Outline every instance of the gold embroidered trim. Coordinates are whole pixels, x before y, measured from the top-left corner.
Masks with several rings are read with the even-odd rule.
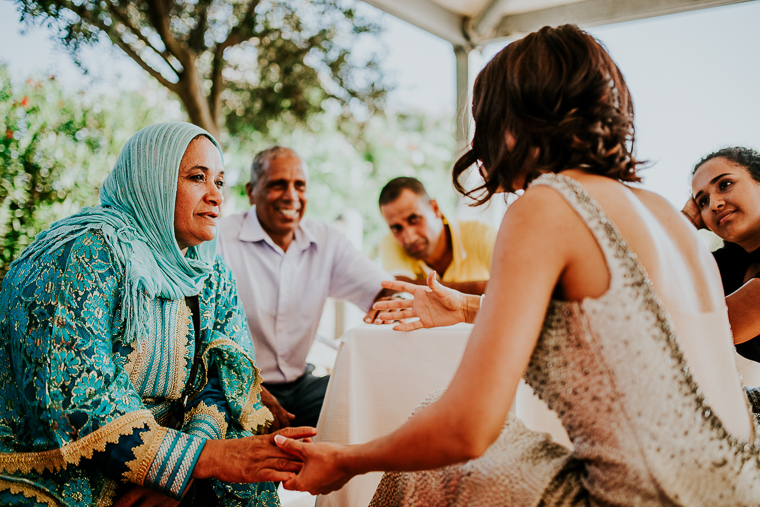
[[[147,483],[151,484],[155,484],[161,467],[164,463],[172,448],[177,435],[164,435],[164,436],[148,470],[147,474],[145,475],[143,484]]]
[[[133,449],[134,459],[126,463],[128,470],[122,474],[123,482],[131,482],[139,485],[143,485],[145,478],[156,455],[169,429],[154,424],[149,427],[149,430],[140,434],[141,439],[143,443]]]
[[[175,301],[169,300],[162,302],[155,298],[151,301],[151,321],[150,334],[143,349],[143,356],[146,360],[148,367],[147,371],[144,366],[142,371],[137,371],[142,377],[140,384],[144,385],[148,392],[140,391],[141,396],[145,394],[151,394],[160,396],[167,392],[166,383],[167,379],[171,381],[171,367],[169,373],[163,370],[164,363],[163,361],[158,364],[153,363],[147,358],[162,357],[164,352],[163,348],[164,342],[168,341],[171,350],[171,341],[174,341],[172,336],[167,337],[165,331],[166,315],[165,307],[174,305]]]
[[[24,497],[29,498],[34,498],[37,502],[45,504],[51,507],[57,507],[60,505],[56,499],[42,489],[26,483],[18,483],[13,481],[9,481],[4,479],[0,479],[0,491],[10,490],[11,493],[16,494],[23,494]]]
[[[147,340],[143,343],[142,352],[136,347],[128,354],[125,369],[135,386],[140,386],[147,381],[147,388],[157,395],[170,400],[179,399],[185,385],[186,363],[190,357],[190,350],[188,336],[191,323],[191,311],[184,299],[180,300],[170,300],[163,304],[159,301],[153,300],[153,316],[154,328]],[[157,344],[168,339],[173,361],[170,367],[170,371],[157,376],[157,371],[154,367],[149,371],[143,371],[146,367],[146,358],[157,353]],[[164,310],[174,312],[175,319],[174,332],[171,337],[167,337],[155,328],[162,328],[165,321]],[[171,382],[170,386],[166,386],[166,380]]]
[[[190,350],[188,336],[192,318],[191,310],[183,298],[179,303],[176,313],[176,321],[174,341],[172,348],[174,355],[174,363],[172,367],[171,377],[175,380],[171,390],[167,397],[169,399],[180,399],[186,382],[185,377],[185,372],[189,377],[189,370],[186,369],[186,362],[190,356]]]
[[[177,463],[182,456],[189,441],[189,437],[185,434],[180,433],[172,443],[172,448],[170,454],[165,458],[166,464],[162,475],[158,482],[159,488],[166,489],[170,479],[171,479],[174,474]]]
[[[10,473],[20,472],[26,474],[33,470],[38,473],[45,471],[55,471],[66,468],[68,464],[78,465],[82,458],[90,459],[95,451],[104,451],[107,444],[112,443],[117,443],[121,436],[131,434],[135,429],[155,423],[150,410],[139,410],[122,416],[83,438],[67,444],[60,448],[41,452],[11,453],[0,453],[0,471]]]
[[[139,372],[142,365],[143,356],[138,350],[136,343],[132,344],[134,348],[127,356],[127,361],[124,367],[125,370],[129,376],[133,383],[135,383],[135,379],[133,375],[134,372]]]
[[[108,479],[105,483],[103,488],[99,502],[97,503],[97,507],[112,507],[115,497],[117,488],[117,484],[114,480]]]
[[[127,361],[124,368],[134,385],[138,386],[137,377],[140,373],[142,371],[145,354],[141,352],[141,348],[137,342],[131,344],[133,350],[127,355]]]
[[[180,494],[179,488],[182,486],[189,471],[191,459],[190,457],[194,455],[197,449],[201,444],[202,440],[194,437],[185,456],[185,458],[182,462],[176,476],[170,489],[171,493],[177,496]]]
[[[264,406],[257,410],[252,410],[257,396],[261,391],[261,385],[263,381],[258,368],[242,347],[233,341],[226,338],[219,338],[211,342],[204,351],[203,356],[204,369],[208,371],[207,358],[208,352],[213,348],[217,348],[221,345],[227,345],[236,349],[250,362],[254,372],[254,380],[242,409],[239,422],[243,428],[254,433],[258,433],[268,426],[274,418],[268,408]]]
[[[193,419],[199,416],[206,416],[214,421],[221,435],[220,439],[224,439],[226,435],[228,427],[224,414],[220,411],[216,405],[207,406],[204,401],[201,402],[185,415],[183,426],[188,424]]]

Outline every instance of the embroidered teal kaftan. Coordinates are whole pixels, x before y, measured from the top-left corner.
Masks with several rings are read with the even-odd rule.
[[[146,486],[178,499],[183,494],[206,438],[239,438],[261,431],[272,417],[259,398],[261,379],[253,360],[253,349],[232,273],[218,256],[199,296],[203,355],[203,365],[195,387],[199,393],[185,410],[181,432],[160,426],[171,402],[178,400],[188,378],[196,343],[190,311],[184,300],[150,299],[148,306],[147,339],[127,343],[122,313],[124,274],[101,230],[90,229],[44,254],[15,264],[3,280],[0,303],[0,505],[44,504],[74,507],[108,505],[131,483]],[[280,505],[273,483],[234,485],[213,481],[213,488],[222,505],[269,507]]]

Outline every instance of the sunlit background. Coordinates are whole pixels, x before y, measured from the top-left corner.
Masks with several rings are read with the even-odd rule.
[[[230,189],[223,213],[237,213],[249,206],[242,193],[253,154],[274,142],[293,147],[308,161],[311,171],[308,216],[341,225],[358,247],[374,258],[378,241],[387,231],[375,204],[382,183],[397,175],[419,176],[449,216],[475,217],[498,225],[506,206],[502,201],[483,214],[462,205],[452,190],[449,173],[455,157],[455,61],[451,44],[362,3],[360,10],[383,27],[380,35],[363,38],[355,53],[380,54],[383,80],[392,86],[383,114],[365,118],[359,132],[338,124],[330,108],[304,125],[274,124],[267,134],[253,132],[245,138],[224,137],[226,174]],[[760,78],[760,2],[751,2],[593,28],[588,30],[604,43],[624,74],[635,101],[637,156],[648,161],[643,187],[660,193],[679,209],[689,194],[690,169],[702,156],[723,146],[741,145],[760,149],[760,100],[757,89]],[[139,128],[153,122],[186,119],[179,101],[145,74],[132,60],[103,42],[78,54],[82,65],[78,67],[44,27],[22,25],[14,2],[0,0],[0,117],[15,121],[13,129],[3,124],[2,134],[18,140],[21,148],[33,126],[21,116],[36,101],[49,107],[41,120],[57,126],[59,133],[40,140],[46,160],[37,161],[59,174],[52,187],[36,197],[53,199],[52,204],[27,203],[38,208],[34,225],[22,224],[23,210],[0,206],[3,265],[27,244],[37,230],[85,205],[97,202],[97,189],[124,141]],[[360,323],[361,311],[329,303],[319,331],[329,341],[341,335],[344,328]],[[470,55],[471,79],[507,41],[484,47]],[[333,348],[317,342],[309,358],[326,374],[335,358]],[[0,164],[18,161],[20,153],[0,153]],[[3,196],[12,195],[20,181],[4,181]],[[73,119],[64,121],[54,116],[59,113]]]
[[[757,1],[593,28],[588,30],[604,43],[626,77],[635,101],[638,156],[651,162],[644,174],[644,187],[660,193],[678,207],[688,195],[690,169],[702,155],[728,144],[760,147],[760,99],[756,88],[760,82],[760,5]],[[52,40],[44,28],[30,28],[20,24],[13,1],[0,0],[0,62],[5,63],[16,82],[55,74],[61,87],[71,90],[104,94],[132,90],[146,94],[149,101],[159,102],[170,119],[183,117],[179,103],[152,83],[131,59],[103,45],[87,50],[81,58],[89,74],[85,75]],[[363,45],[384,52],[383,71],[394,87],[388,98],[393,113],[420,114],[451,138],[438,140],[441,146],[453,145],[454,113],[454,56],[450,44],[378,10],[374,13],[384,27],[381,36]],[[430,156],[436,160],[421,174],[426,183],[434,185],[446,207],[456,202],[448,184],[448,171],[453,161],[429,146],[419,147],[420,137],[401,123],[393,134],[402,139],[391,144],[406,156],[377,161],[388,175],[413,174]],[[328,220],[341,213],[324,203],[330,200],[329,187],[312,191],[309,212]],[[475,74],[503,45],[496,43],[471,56]],[[306,135],[284,134],[306,158],[317,150]],[[228,171],[247,172],[248,159],[228,159]],[[324,166],[329,166],[329,157],[341,158],[349,148],[336,141],[334,153],[325,155]],[[379,188],[360,188],[364,198],[375,201]],[[235,200],[235,210],[240,210],[245,204]]]
[[[295,148],[311,166],[307,216],[339,224],[362,251],[374,258],[379,240],[388,231],[375,204],[381,185],[397,175],[415,175],[423,181],[448,216],[475,217],[498,226],[506,206],[502,200],[483,213],[463,205],[452,190],[449,173],[455,157],[455,61],[451,44],[360,2],[360,13],[383,27],[379,34],[364,36],[353,49],[357,56],[379,54],[383,82],[390,87],[385,109],[375,115],[361,118],[361,125],[340,125],[330,107],[301,125],[271,122],[270,130],[237,137],[223,134],[228,192],[224,213],[242,212],[249,205],[242,191],[253,154],[275,142]],[[603,42],[624,73],[634,98],[638,157],[650,162],[643,172],[643,187],[662,194],[678,209],[689,195],[690,168],[704,155],[723,146],[738,145],[760,148],[760,99],[756,88],[760,80],[760,2],[749,2],[593,28],[589,31]],[[24,118],[25,110],[43,102],[48,109],[34,121],[54,124],[60,133],[41,139],[43,164],[57,175],[52,187],[33,197],[39,201],[27,203],[37,208],[34,224],[21,223],[24,210],[0,206],[4,264],[19,252],[41,228],[85,205],[97,202],[97,189],[124,141],[141,126],[154,122],[186,119],[180,102],[119,50],[104,42],[78,52],[79,67],[45,27],[21,24],[14,1],[0,0],[0,112],[17,126],[4,128],[23,148],[35,127]],[[359,321],[360,312],[349,308],[347,317],[325,319],[319,332],[332,338]],[[484,46],[470,55],[471,81],[486,62],[509,41]],[[6,163],[17,162],[21,154],[12,152],[0,156]],[[12,195],[18,182],[5,181],[5,195]]]

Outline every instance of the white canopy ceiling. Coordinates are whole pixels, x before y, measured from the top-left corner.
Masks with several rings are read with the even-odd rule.
[[[746,0],[363,0],[378,8],[467,50],[501,38],[518,37],[546,25],[572,23],[584,26],[601,25],[741,2]]]

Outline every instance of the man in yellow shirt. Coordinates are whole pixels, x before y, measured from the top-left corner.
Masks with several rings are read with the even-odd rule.
[[[379,199],[380,210],[392,233],[381,241],[379,249],[383,268],[401,280],[424,285],[428,272],[435,271],[443,285],[469,294],[484,294],[489,277],[496,232],[493,227],[478,221],[449,221],[444,217],[435,200],[430,198],[421,182],[412,177],[398,177],[388,182],[382,190]]]

